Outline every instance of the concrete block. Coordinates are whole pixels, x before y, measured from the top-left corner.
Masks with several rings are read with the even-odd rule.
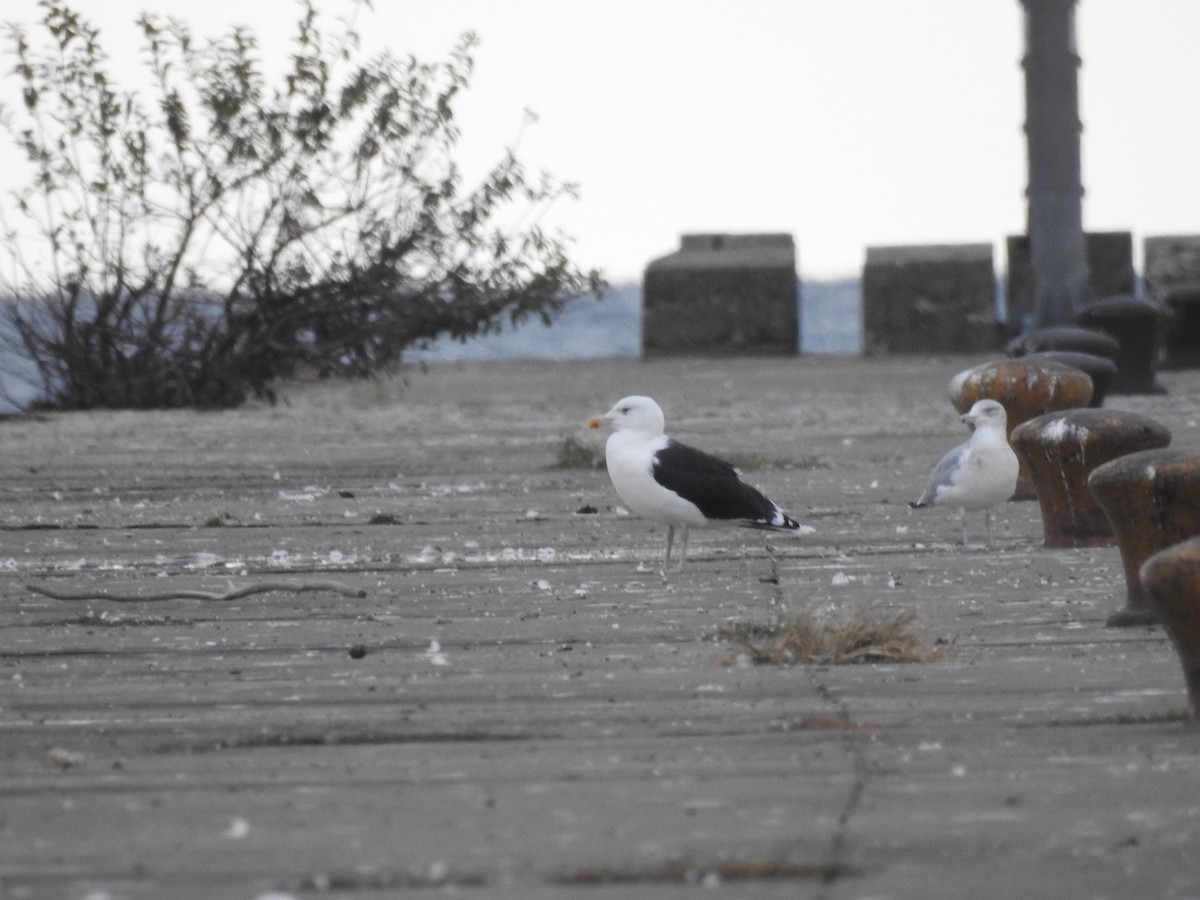
[[[1158,293],[1173,285],[1200,282],[1200,235],[1166,235],[1146,237],[1143,243],[1144,254],[1143,275],[1148,287]]]
[[[888,353],[985,352],[999,348],[999,335],[995,309],[995,283],[991,244],[883,246],[868,248],[863,277],[864,350],[865,354]]]
[[[684,234],[679,251],[651,261],[644,272],[642,350],[644,356],[700,354],[796,354],[799,350],[799,289],[794,242],[789,234]]]

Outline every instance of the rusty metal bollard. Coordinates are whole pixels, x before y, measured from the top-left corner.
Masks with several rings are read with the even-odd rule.
[[[1131,412],[1089,408],[1058,411],[1037,416],[1017,427],[1011,434],[1011,443],[1018,456],[1027,466],[1037,491],[1044,531],[1044,547],[1052,548],[1112,545],[1115,539],[1107,517],[1090,492],[1088,485],[1088,475],[1102,464],[1137,451],[1167,447],[1171,439],[1170,431],[1158,422]]]
[[[1092,379],[1093,391],[1089,407],[1101,407],[1117,372],[1116,363],[1109,357],[1079,352],[1052,350],[1026,354],[1020,358],[1037,362],[1048,360],[1077,368],[1084,372]]]
[[[1005,407],[1010,435],[1018,425],[1041,414],[1053,411],[1088,406],[1093,389],[1090,377],[1079,369],[1050,361],[1032,361],[1018,358],[989,362],[957,374],[950,382],[950,400],[959,413],[965,413],[978,400],[987,398],[996,400]],[[1036,492],[1026,465],[1022,461],[1013,500],[1036,499]]]
[[[1192,723],[1200,723],[1200,539],[1193,538],[1174,545],[1153,555],[1144,562],[1140,570],[1140,578],[1145,595],[1155,610],[1179,657],[1183,671],[1189,699],[1189,710]]]
[[[1157,623],[1158,616],[1141,589],[1139,569],[1150,556],[1169,546],[1200,535],[1200,450],[1165,448],[1142,451],[1123,456],[1097,467],[1088,478],[1089,488],[1109,520],[1121,555],[1126,582],[1126,606],[1108,617],[1107,624],[1113,628]]]
[[[1005,345],[1005,354],[1010,357],[1022,357],[1036,352],[1059,351],[1080,352],[1116,360],[1120,349],[1120,341],[1103,331],[1075,326],[1056,326],[1030,331],[1013,338]]]
[[[1084,306],[1076,318],[1081,325],[1105,331],[1118,340],[1120,348],[1117,358],[1117,374],[1111,389],[1113,393],[1136,394],[1157,394],[1166,392],[1165,388],[1158,382],[1155,371],[1159,347],[1171,314],[1167,307],[1151,300],[1130,295],[1118,295],[1094,301]]]

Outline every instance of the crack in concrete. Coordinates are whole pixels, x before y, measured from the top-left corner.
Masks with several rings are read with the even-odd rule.
[[[842,739],[843,746],[851,760],[854,778],[844,804],[838,816],[836,828],[830,846],[828,858],[831,864],[830,873],[842,873],[852,871],[853,867],[848,857],[849,840],[848,835],[850,822],[858,808],[871,773],[871,767],[866,757],[864,738],[859,732],[845,702],[837,698],[831,689],[819,676],[824,667],[811,665],[806,668],[810,681],[821,700],[835,710],[837,720],[848,726],[843,732]],[[832,875],[824,881],[825,886],[837,881],[837,875]],[[823,890],[817,896],[817,900],[826,900],[830,895]]]

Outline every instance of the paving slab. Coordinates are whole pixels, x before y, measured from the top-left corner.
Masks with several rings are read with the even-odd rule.
[[[946,394],[950,376],[985,359],[953,357],[463,363],[434,365],[379,382],[290,386],[281,405],[228,412],[58,413],[0,422],[0,896],[19,898],[248,898],[326,896],[685,897],[704,889],[721,897],[1200,897],[1200,735],[1186,727],[1182,672],[1159,628],[1106,629],[1105,618],[1125,597],[1116,549],[1044,550],[1036,503],[1007,503],[996,515],[996,549],[959,548],[956,514],[907,508],[939,455],[965,435]],[[624,514],[602,468],[559,464],[565,450],[593,451],[602,439],[582,422],[634,391],[657,397],[674,435],[727,457],[815,532],[800,536],[731,529],[695,533],[686,570],[662,575],[663,528]],[[756,665],[721,630],[736,623],[772,624],[808,613],[836,618],[864,608],[885,615],[913,612],[921,639],[944,655],[923,663]],[[1172,430],[1176,447],[1200,443],[1200,372],[1163,372],[1167,395],[1111,397],[1108,404],[1154,417]],[[277,583],[347,590],[277,590],[228,599],[149,598]],[[41,592],[108,594],[106,599],[55,599]]]

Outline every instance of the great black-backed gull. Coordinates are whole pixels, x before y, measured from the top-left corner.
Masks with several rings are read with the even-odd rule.
[[[777,504],[741,480],[733,465],[664,435],[665,416],[656,401],[646,396],[623,397],[605,415],[588,420],[589,427],[598,428],[607,423],[615,429],[606,442],[606,466],[615,490],[632,513],[667,525],[666,563],[669,567],[676,527],[681,529],[679,569],[684,568],[690,527],[707,527],[725,521],[756,527],[812,531],[788,516]]]
[[[991,508],[1009,499],[1015,491],[1019,465],[1008,439],[1006,410],[1000,403],[991,399],[983,399],[976,402],[960,419],[974,429],[969,439],[946,453],[931,473],[927,486],[919,498],[909,504],[914,508],[929,506],[951,506],[960,508],[963,546],[967,544],[966,514],[968,510],[984,509],[988,548],[992,547]]]

